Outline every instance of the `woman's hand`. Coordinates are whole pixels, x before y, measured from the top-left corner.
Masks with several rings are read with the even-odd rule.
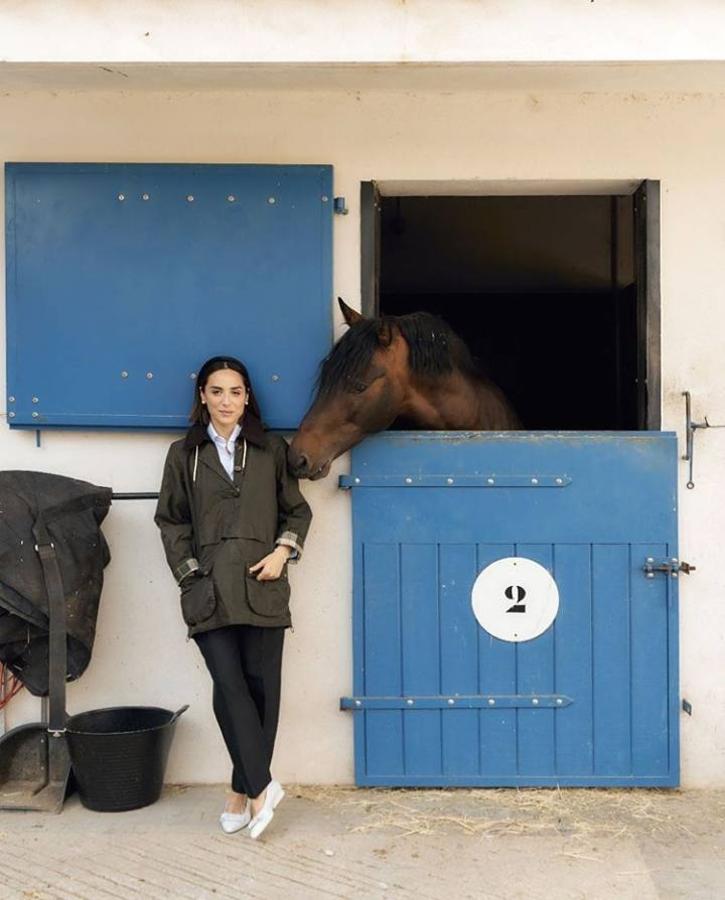
[[[279,545],[271,553],[267,555],[254,565],[250,566],[249,573],[253,575],[257,573],[256,578],[261,581],[272,580],[276,580],[281,576],[285,564],[288,560],[292,552],[291,548],[283,545]]]

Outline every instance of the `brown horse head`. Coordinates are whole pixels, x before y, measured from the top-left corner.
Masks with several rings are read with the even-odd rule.
[[[316,479],[326,477],[333,460],[371,434],[384,430],[401,418],[420,428],[443,429],[516,428],[515,416],[498,389],[481,378],[477,372],[467,347],[443,320],[424,312],[398,317],[365,318],[338,299],[348,330],[321,365],[316,399],[304,417],[290,446],[288,458],[290,469],[297,477]]]

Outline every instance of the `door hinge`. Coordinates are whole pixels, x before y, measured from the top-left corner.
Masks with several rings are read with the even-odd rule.
[[[346,205],[346,200],[344,196],[339,196],[334,198],[333,207],[335,214],[342,215],[347,215],[349,211]]]
[[[692,705],[686,698],[682,698],[682,709],[688,716],[692,716]]]
[[[656,573],[660,572],[673,578],[678,578],[680,571],[684,574],[689,574],[697,569],[696,567],[674,557],[662,560],[657,560],[652,557],[647,557],[643,569],[647,578],[654,578]]]

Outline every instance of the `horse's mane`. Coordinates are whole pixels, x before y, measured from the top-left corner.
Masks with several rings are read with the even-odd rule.
[[[353,324],[322,362],[316,388],[320,396],[327,396],[361,378],[369,366],[376,348],[389,345],[396,328],[408,344],[410,369],[414,374],[430,377],[439,377],[459,368],[473,375],[476,371],[476,366],[466,345],[444,320],[424,311],[401,316],[384,316],[376,318],[367,318]]]

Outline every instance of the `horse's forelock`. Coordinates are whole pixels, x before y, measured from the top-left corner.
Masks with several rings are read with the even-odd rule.
[[[328,397],[348,384],[362,377],[370,365],[375,351],[379,346],[389,346],[397,329],[408,345],[410,370],[414,373],[425,376],[439,376],[450,373],[455,367],[474,372],[475,364],[465,344],[444,320],[425,312],[420,312],[402,316],[388,316],[365,319],[352,325],[322,362],[317,382],[317,397]]]
[[[317,397],[326,397],[343,388],[345,384],[360,378],[369,366],[376,348],[382,343],[389,343],[389,338],[385,342],[382,325],[385,320],[379,319],[365,319],[353,324],[338,342],[334,346],[329,354],[322,362],[317,382]]]

